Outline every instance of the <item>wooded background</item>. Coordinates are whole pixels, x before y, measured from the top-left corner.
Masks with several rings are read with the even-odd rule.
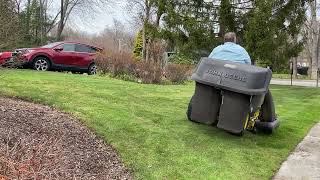
[[[208,55],[215,46],[223,43],[223,35],[229,31],[237,32],[239,44],[246,48],[252,58],[258,65],[271,67],[275,72],[288,72],[291,59],[296,65],[296,58],[304,49],[310,63],[309,71],[312,78],[316,77],[319,55],[319,36],[320,30],[319,25],[318,4],[316,0],[207,0],[122,0],[127,4],[122,8],[130,17],[130,28],[120,20],[116,20],[101,33],[94,35],[89,33],[76,31],[70,24],[74,23],[72,17],[80,17],[88,15],[98,18],[98,16],[94,16],[97,11],[109,11],[110,8],[118,3],[114,0],[0,0],[0,51],[11,50],[20,47],[30,47],[43,45],[53,41],[70,40],[92,43],[114,51],[124,51],[131,52],[147,61],[161,61],[163,52],[170,51],[178,53],[179,58],[188,63],[197,63],[199,57]],[[54,11],[53,5],[58,6],[58,10]]]

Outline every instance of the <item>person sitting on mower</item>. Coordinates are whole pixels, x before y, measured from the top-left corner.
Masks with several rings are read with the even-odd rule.
[[[234,32],[229,32],[225,34],[224,39],[225,44],[215,47],[209,57],[210,58],[220,60],[226,60],[238,63],[252,65],[251,60],[251,59],[248,53],[244,48],[237,44],[236,43],[237,40],[236,35]],[[263,120],[268,122],[272,122],[276,120],[276,116],[275,109],[272,96],[270,91],[268,90],[265,96],[264,102],[262,105],[261,112],[262,112],[260,116]]]
[[[209,56],[209,58],[221,60],[225,60],[232,61],[238,63],[248,64],[251,65],[251,59],[248,53],[244,48],[237,44],[236,45],[237,40],[236,35],[234,32],[229,32],[225,34],[224,39],[224,44],[216,47],[213,50]]]

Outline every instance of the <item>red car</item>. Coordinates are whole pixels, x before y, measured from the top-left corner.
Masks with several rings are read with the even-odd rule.
[[[66,70],[74,72],[85,72],[91,75],[96,73],[96,65],[94,61],[96,53],[103,49],[85,44],[78,43],[74,42],[57,42],[50,44],[46,45],[39,48],[21,49],[17,49],[13,54],[13,56],[18,56],[20,60],[25,61],[25,65],[30,66],[34,69],[40,71],[47,71],[51,69],[58,70]]]
[[[4,64],[5,62],[9,61],[12,57],[12,52],[3,52],[1,53],[0,51],[0,66]]]

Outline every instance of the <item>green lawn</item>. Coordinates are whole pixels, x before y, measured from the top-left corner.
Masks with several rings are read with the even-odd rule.
[[[320,90],[310,88],[275,86],[271,87],[276,103],[277,111],[281,120],[281,127],[274,135],[252,134],[248,132],[242,137],[236,137],[210,126],[196,124],[188,121],[185,114],[188,102],[194,91],[193,82],[186,85],[163,86],[159,85],[143,85],[104,77],[76,75],[50,72],[38,72],[26,70],[6,70],[0,77],[0,95],[7,96],[13,96],[49,105],[71,113],[80,118],[84,123],[117,149],[127,165],[133,169],[137,179],[256,179],[270,179],[288,155],[315,123],[319,122],[320,112]]]

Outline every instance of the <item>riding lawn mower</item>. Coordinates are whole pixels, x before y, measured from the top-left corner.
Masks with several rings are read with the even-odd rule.
[[[196,82],[195,92],[190,101],[187,112],[188,119],[194,122],[210,125],[215,125],[219,128],[233,134],[242,136],[246,130],[256,133],[256,132],[273,133],[279,126],[279,121],[276,114],[273,99],[269,87],[272,75],[272,73],[269,69],[243,64],[236,63],[229,61],[224,61],[207,58],[202,58],[198,66],[191,79]]]

